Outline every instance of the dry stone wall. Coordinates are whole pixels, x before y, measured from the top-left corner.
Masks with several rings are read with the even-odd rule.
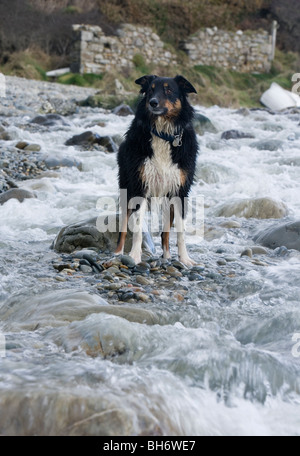
[[[101,73],[112,69],[131,68],[134,66],[133,60],[136,55],[142,55],[146,63],[151,63],[165,65],[176,64],[176,56],[166,49],[164,44],[151,28],[131,25],[132,24],[123,24],[118,30],[116,36],[106,36],[99,26],[81,25],[73,25],[74,41],[74,46],[71,58],[72,58],[71,71],[83,73]]]
[[[176,65],[176,56],[168,50],[157,34],[149,27],[136,26],[131,24],[123,24],[114,36],[106,36],[99,26],[73,25],[74,41],[73,51],[71,55],[71,71],[77,73],[93,73],[98,74],[114,69],[130,68],[134,67],[135,56],[142,55],[146,63],[150,63],[162,65]],[[182,43],[181,47],[188,55],[188,65],[211,65],[241,72],[267,72],[271,69],[272,53],[272,37],[265,31],[243,31],[232,32],[220,30],[215,27],[202,29]]]
[[[187,53],[190,59],[191,65],[210,65],[242,72],[269,72],[271,67],[272,55],[272,36],[267,32],[262,30],[258,31],[244,31],[231,32],[217,29],[217,27],[200,30],[183,43],[182,47]]]

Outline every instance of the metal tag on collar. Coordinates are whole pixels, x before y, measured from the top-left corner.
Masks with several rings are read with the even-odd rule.
[[[180,147],[182,144],[182,134],[177,134],[179,135],[175,135],[175,139],[173,140],[172,145],[175,147]]]

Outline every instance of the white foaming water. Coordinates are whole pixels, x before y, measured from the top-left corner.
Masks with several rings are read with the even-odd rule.
[[[96,110],[69,117],[70,126],[34,132],[18,128],[19,118],[12,128],[17,138],[40,144],[46,157],[70,158],[82,163],[82,172],[75,168],[63,168],[43,178],[22,182],[22,187],[35,192],[36,198],[26,200],[22,203],[12,199],[0,207],[1,284],[0,329],[5,333],[9,347],[0,367],[1,408],[7,411],[5,426],[0,423],[4,433],[14,432],[14,415],[20,415],[24,433],[39,433],[38,410],[45,405],[49,407],[47,432],[66,432],[97,433],[101,428],[101,414],[109,420],[112,412],[123,436],[141,433],[175,435],[299,435],[299,381],[300,367],[299,358],[292,357],[293,333],[300,332],[299,287],[300,259],[298,252],[284,258],[270,256],[268,267],[255,267],[247,261],[239,276],[229,272],[218,281],[202,285],[184,284],[192,291],[189,300],[179,306],[169,298],[158,304],[147,303],[147,308],[161,315],[163,324],[151,326],[129,322],[122,318],[99,313],[96,306],[101,305],[95,292],[88,288],[89,296],[80,298],[86,309],[73,316],[69,309],[77,309],[79,300],[72,297],[73,288],[67,283],[46,282],[53,272],[46,259],[56,255],[50,249],[50,245],[62,226],[98,215],[97,200],[103,196],[118,196],[116,156],[94,150],[82,151],[64,145],[66,140],[89,129],[100,135],[124,135],[132,119],[131,115],[125,118]],[[299,219],[300,149],[299,119],[292,115],[271,115],[264,111],[255,111],[246,116],[216,106],[208,109],[196,108],[211,119],[220,132],[216,134],[208,133],[199,138],[198,175],[190,196],[203,195],[207,213],[217,204],[244,198],[269,197],[287,204],[290,219]],[[214,238],[197,244],[192,234],[187,235],[192,258],[206,262],[208,268],[216,262],[216,249],[222,246],[229,257],[237,254],[250,243],[253,231],[265,227],[266,221],[239,219],[241,230],[236,232],[224,231]],[[254,139],[220,140],[221,131],[236,129],[253,134]],[[275,151],[261,150],[250,145],[258,140],[282,140],[282,147]],[[54,423],[60,416],[60,407],[68,409],[75,425],[59,430]],[[26,414],[21,405],[24,396],[31,398],[31,423],[24,424]],[[218,227],[223,220],[209,216],[208,222]],[[42,302],[43,295],[53,289],[54,296]],[[102,359],[104,349],[109,359]],[[92,357],[86,346],[94,350]],[[41,303],[45,304],[45,315]]]

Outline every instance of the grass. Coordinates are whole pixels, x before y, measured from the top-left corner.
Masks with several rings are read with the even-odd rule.
[[[269,88],[272,82],[276,82],[287,90],[292,90],[292,83],[291,79],[293,74],[299,72],[299,55],[292,53],[285,53],[278,50],[270,72],[263,74],[240,73],[211,66],[199,66],[189,67],[187,63],[187,57],[182,51],[178,51],[178,65],[167,67],[154,66],[146,63],[141,54],[135,54],[133,61],[134,65],[133,69],[119,72],[115,71],[101,74],[78,74],[68,73],[57,78],[56,82],[84,87],[95,87],[99,93],[90,101],[92,106],[100,106],[110,109],[123,102],[135,107],[139,87],[133,81],[145,74],[158,74],[162,76],[174,76],[182,73],[197,89],[197,95],[192,94],[190,98],[192,103],[205,106],[218,105],[222,107],[259,107],[261,94]],[[45,72],[53,68],[55,62],[40,50],[33,50],[12,54],[6,65],[0,67],[0,72],[32,79],[48,80]],[[115,82],[117,78],[124,88],[124,93],[118,93]]]
[[[75,85],[83,87],[96,87],[98,82],[102,80],[104,75],[100,74],[101,75],[89,73],[85,74],[71,73],[67,73],[63,75],[62,75],[57,78],[56,82],[63,84],[71,85]]]

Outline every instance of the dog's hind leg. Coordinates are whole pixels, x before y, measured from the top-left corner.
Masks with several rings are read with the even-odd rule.
[[[133,212],[130,218],[130,226],[133,232],[133,236],[132,247],[131,251],[129,255],[133,258],[136,264],[141,263],[142,245],[143,225],[143,221],[144,217],[147,207],[147,198],[142,198],[139,209],[137,211]]]
[[[127,234],[127,227],[128,221],[131,211],[127,210],[125,215],[122,216],[122,224],[117,245],[115,252],[116,255],[122,255],[124,251],[124,247]]]
[[[185,239],[184,229],[185,231],[183,213],[184,215],[185,210],[182,205],[183,204],[182,199],[180,202],[180,198],[176,198],[174,206],[175,216],[175,224],[177,235],[178,256],[180,261],[187,266],[192,266],[196,264],[189,256],[187,251]]]

